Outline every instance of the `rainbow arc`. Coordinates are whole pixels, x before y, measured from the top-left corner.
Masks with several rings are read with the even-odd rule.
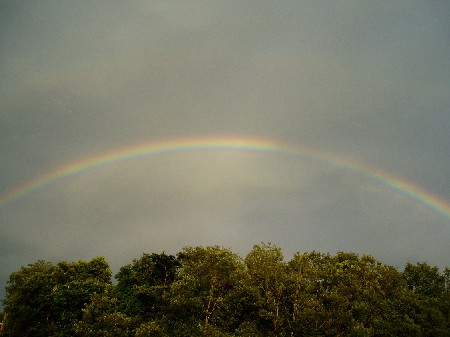
[[[58,167],[20,185],[0,194],[0,207],[5,206],[36,191],[65,178],[72,176],[93,168],[125,160],[136,159],[141,157],[195,151],[222,151],[257,152],[271,154],[279,153],[297,156],[304,156],[340,167],[359,172],[376,181],[441,214],[450,220],[450,202],[436,196],[415,184],[402,179],[380,169],[375,168],[350,158],[339,156],[328,152],[306,147],[293,146],[266,139],[247,137],[196,137],[194,138],[184,138],[150,142],[129,147],[121,148],[106,152]]]

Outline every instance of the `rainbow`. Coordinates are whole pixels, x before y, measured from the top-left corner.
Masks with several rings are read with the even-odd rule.
[[[380,169],[375,168],[350,158],[335,155],[325,151],[305,147],[293,146],[271,140],[257,138],[232,136],[234,137],[206,137],[184,138],[150,142],[106,152],[61,166],[0,194],[0,207],[3,207],[15,201],[64,178],[69,177],[90,169],[120,161],[161,154],[168,154],[197,151],[230,151],[267,153],[271,154],[278,153],[299,156],[303,156],[324,162],[330,163],[336,166],[359,172],[370,178],[415,201],[426,206],[444,216],[450,221],[450,206],[449,202],[430,193],[423,188],[410,182],[403,180]]]

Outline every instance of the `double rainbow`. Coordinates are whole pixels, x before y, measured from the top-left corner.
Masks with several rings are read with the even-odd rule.
[[[242,137],[198,137],[194,138],[184,138],[146,143],[102,153],[82,160],[66,164],[0,194],[0,207],[11,203],[18,199],[26,196],[33,192],[56,182],[64,178],[72,176],[89,169],[110,164],[115,162],[147,156],[195,151],[221,151],[256,152],[273,154],[278,153],[293,155],[299,155],[325,162],[331,163],[336,166],[359,172],[374,180],[379,182],[417,202],[426,206],[444,216],[450,221],[450,206],[449,202],[430,193],[423,188],[410,182],[403,180],[380,169],[375,168],[352,159],[339,156],[320,150],[303,147],[292,146],[273,141],[258,138]]]

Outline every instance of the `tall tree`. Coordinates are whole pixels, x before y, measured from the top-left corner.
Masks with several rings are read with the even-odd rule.
[[[93,295],[89,304],[82,310],[83,314],[82,319],[78,321],[74,324],[74,331],[76,336],[85,337],[129,337],[134,336],[134,331],[136,323],[135,319],[128,317],[124,314],[118,311],[118,302],[116,298],[104,295],[98,295]]]
[[[83,261],[73,262],[60,262],[57,264],[53,274],[56,284],[52,290],[50,295],[53,303],[56,319],[55,334],[58,336],[73,336],[73,324],[82,317],[82,310],[86,304],[90,302],[92,294],[106,294],[112,291],[111,278],[111,271],[107,262],[103,257],[97,257],[88,262]]]
[[[282,332],[285,328],[288,314],[284,299],[286,289],[287,273],[286,264],[280,247],[275,245],[262,243],[254,246],[245,259],[249,277],[249,285],[257,292],[258,310],[259,320],[258,324],[264,333],[276,336],[281,336]]]
[[[11,274],[6,289],[4,330],[1,336],[46,336],[50,337],[81,336],[209,336],[213,337],[310,336],[450,336],[450,269],[446,268],[442,274],[438,268],[425,263],[407,264],[402,273],[392,266],[382,264],[371,256],[345,252],[334,255],[315,252],[295,254],[291,261],[285,262],[281,249],[275,245],[262,243],[254,246],[244,260],[229,250],[218,246],[202,247],[185,247],[176,257],[164,254],[146,254],[119,270],[117,287],[111,283],[111,272],[105,258],[97,257],[88,262],[60,262],[55,265],[45,261],[38,261]]]
[[[143,254],[140,259],[134,259],[132,264],[124,265],[115,276],[118,281],[117,286],[117,294],[119,301],[121,310],[128,315],[141,317],[142,319],[147,320],[162,316],[167,308],[170,286],[177,276],[177,271],[180,264],[174,255],[168,255],[164,253],[158,254]]]
[[[358,256],[357,254],[341,252],[334,256],[312,252],[313,253],[296,254],[289,264],[290,275],[289,290],[286,297],[290,302],[291,311],[290,324],[290,332],[297,335],[369,336],[373,335],[390,336],[416,336],[419,330],[413,318],[408,315],[410,307],[408,302],[412,295],[409,291],[400,273],[393,267],[384,265],[369,255]]]
[[[183,317],[186,324],[199,327],[203,335],[213,335],[217,333],[217,328],[225,331],[234,330],[235,326],[230,326],[235,313],[227,312],[228,304],[235,295],[245,275],[245,268],[241,259],[229,250],[216,246],[210,247],[186,247],[178,256],[181,263],[181,267],[178,279],[172,285],[171,303],[177,317]]]
[[[416,296],[412,306],[415,320],[420,327],[422,336],[447,336],[450,332],[450,318],[449,316],[450,302],[448,277],[449,273],[448,269],[444,270],[444,274],[441,274],[438,267],[431,266],[424,262],[415,265],[408,263],[405,267],[403,274],[409,288]]]
[[[43,337],[48,336],[54,324],[55,319],[52,299],[50,295],[52,290],[56,283],[52,276],[55,268],[50,262],[40,260],[25,267],[21,267],[19,271],[11,273],[6,288],[5,308],[4,310],[6,318],[4,324],[3,333],[8,336],[30,336]]]
[[[54,266],[50,262],[40,261],[22,268],[18,271],[11,274],[6,290],[5,311],[7,318],[4,331],[7,336],[74,336],[73,324],[82,317],[82,310],[93,294],[104,294],[112,291],[111,278],[111,270],[103,257],[97,257],[88,262],[81,261],[75,262],[61,262]]]

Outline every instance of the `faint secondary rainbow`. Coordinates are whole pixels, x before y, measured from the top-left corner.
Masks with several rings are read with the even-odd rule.
[[[194,137],[150,142],[102,153],[74,162],[69,163],[47,172],[31,180],[0,194],[0,206],[4,206],[58,181],[64,178],[75,175],[86,170],[125,160],[154,155],[199,151],[221,151],[254,152],[276,154],[274,153],[302,156],[327,163],[361,173],[368,177],[381,183],[415,201],[436,211],[450,220],[450,203],[445,200],[434,195],[419,186],[390,174],[380,169],[375,168],[350,158],[335,155],[326,151],[305,147],[293,146],[270,140],[247,137]]]

